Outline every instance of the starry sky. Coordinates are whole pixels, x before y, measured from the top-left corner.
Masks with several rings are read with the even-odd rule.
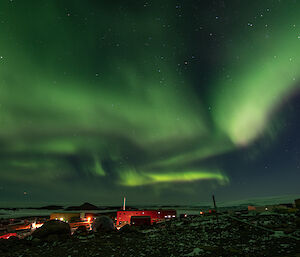
[[[300,1],[199,0],[129,1],[13,0],[0,0],[0,203],[21,202],[31,204],[37,202],[78,202],[87,201],[99,204],[119,204],[125,195],[131,204],[193,204],[210,199],[213,193],[218,200],[229,201],[252,197],[291,194],[300,194],[300,20]]]

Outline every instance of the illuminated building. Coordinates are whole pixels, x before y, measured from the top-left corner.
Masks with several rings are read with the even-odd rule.
[[[127,211],[122,210],[117,212],[117,221],[116,225],[119,226],[123,226],[127,224],[131,224],[132,222],[132,216],[134,220],[138,219],[135,217],[150,217],[151,224],[152,224],[163,221],[167,219],[176,218],[176,210],[136,210],[130,211],[132,210]]]
[[[77,213],[52,213],[50,216],[50,220],[59,220],[67,222],[74,221],[80,221],[82,217],[85,214]]]

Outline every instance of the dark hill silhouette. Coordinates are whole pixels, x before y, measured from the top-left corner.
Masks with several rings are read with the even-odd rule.
[[[96,206],[92,204],[85,202],[85,203],[79,206],[71,206],[66,208],[65,210],[69,211],[76,210],[98,210],[100,209]]]

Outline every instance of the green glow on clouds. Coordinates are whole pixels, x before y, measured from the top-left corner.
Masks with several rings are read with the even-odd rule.
[[[239,41],[239,45],[233,45],[234,49],[230,49],[228,59],[232,62],[227,65],[227,71],[222,73],[218,82],[218,95],[215,90],[213,95],[215,106],[213,110],[213,117],[218,127],[224,131],[236,145],[247,145],[268,130],[270,116],[276,107],[280,104],[292,93],[299,88],[300,70],[300,59],[298,54],[300,50],[299,37],[298,39],[299,32],[293,25],[297,22],[297,17],[290,16],[285,18],[288,22],[276,24],[272,25],[272,34],[268,36],[265,23],[261,22],[253,26],[259,27],[253,30],[251,39],[244,40]]]
[[[190,171],[167,173],[152,173],[150,172],[140,173],[134,170],[128,170],[123,172],[120,183],[122,185],[135,187],[133,186],[139,186],[163,183],[186,182],[190,182],[200,180],[218,180],[221,184],[225,184],[229,182],[229,178],[223,174],[219,172],[199,171]]]

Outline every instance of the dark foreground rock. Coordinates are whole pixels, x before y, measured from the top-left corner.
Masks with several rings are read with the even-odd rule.
[[[94,233],[95,232],[110,232],[115,230],[114,224],[112,220],[112,219],[107,216],[101,216],[97,218],[96,218],[92,225]]]
[[[34,238],[43,239],[50,237],[60,236],[68,236],[72,233],[71,232],[69,224],[66,223],[58,220],[52,220],[45,222],[43,226],[37,229],[32,233],[32,237]]]

